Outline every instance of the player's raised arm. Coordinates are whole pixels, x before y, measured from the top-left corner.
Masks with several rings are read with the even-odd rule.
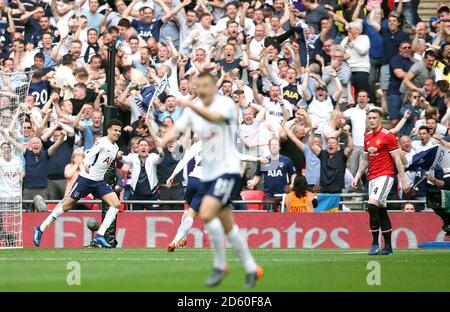
[[[207,107],[195,105],[193,101],[187,100],[178,100],[177,103],[179,105],[186,108],[190,108],[196,113],[208,121],[213,122],[220,122],[226,120],[226,118],[221,112],[209,110]]]
[[[183,157],[177,164],[175,168],[169,178],[167,179],[166,184],[169,188],[172,186],[173,180],[177,174],[183,170],[190,160],[196,156],[197,154],[201,152],[202,147],[202,143],[203,142],[199,141],[195,143],[188,149],[187,149],[183,156]]]

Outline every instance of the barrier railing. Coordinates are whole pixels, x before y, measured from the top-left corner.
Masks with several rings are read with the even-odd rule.
[[[368,201],[363,199],[368,197],[366,193],[342,193],[338,195],[341,197],[340,205],[347,205],[351,207],[352,211],[363,211],[367,210],[367,205]],[[133,212],[133,205],[154,205],[155,210],[162,211],[166,211],[157,209],[161,205],[185,205],[185,200],[124,200],[120,202],[128,206],[128,211]],[[233,200],[232,204],[260,204],[268,206],[274,204],[274,200]],[[402,204],[409,202],[416,204],[425,204],[426,200],[388,200],[387,204]],[[77,203],[84,204],[101,204],[102,200],[81,200]],[[45,200],[46,204],[55,204],[59,202],[59,200]],[[33,200],[22,200],[23,204],[33,204]],[[262,210],[249,210],[253,212],[264,212],[269,210],[267,208]],[[274,196],[281,198],[284,194],[278,194]],[[352,197],[354,200],[344,200]],[[243,212],[248,210],[239,210]],[[177,211],[175,210],[167,210],[170,211]]]

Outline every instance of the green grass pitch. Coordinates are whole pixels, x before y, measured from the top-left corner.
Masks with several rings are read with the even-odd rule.
[[[0,250],[0,291],[206,291],[203,282],[210,272],[212,263],[212,251],[207,249],[192,249],[186,248],[170,253],[162,249],[117,249],[113,250],[91,249],[22,249]],[[258,263],[264,267],[264,278],[257,283],[256,291],[450,291],[450,250],[395,250],[394,255],[385,257],[379,256],[370,257],[366,255],[367,250],[341,249],[300,250],[296,249],[262,249],[252,251]],[[244,291],[244,272],[240,263],[231,251],[228,251],[230,273],[220,286],[211,290],[216,291]],[[71,261],[79,262],[81,270],[81,286],[69,286],[66,281],[68,272],[67,265]],[[369,261],[377,261],[380,265],[380,285],[368,286],[366,277],[371,271],[368,267]]]

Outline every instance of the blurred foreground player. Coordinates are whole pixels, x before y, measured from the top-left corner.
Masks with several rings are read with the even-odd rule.
[[[82,198],[91,193],[95,198],[100,198],[110,206],[99,229],[96,236],[93,238],[92,242],[106,248],[113,247],[106,241],[104,236],[106,231],[115,219],[119,210],[120,202],[114,190],[104,181],[105,173],[116,158],[119,149],[116,143],[120,137],[122,129],[122,123],[118,120],[110,120],[107,126],[107,136],[100,138],[88,153],[84,161],[86,172],[81,172],[68,196],[58,203],[54,210],[44,221],[41,225],[34,228],[34,236],[33,240],[36,247],[39,247],[42,236],[47,227],[53,223],[62,213],[68,211]]]
[[[199,215],[205,225],[211,239],[215,254],[212,274],[205,284],[210,287],[218,285],[223,279],[227,272],[227,263],[225,253],[225,244],[223,244],[223,233],[225,232],[233,248],[242,262],[246,271],[246,287],[251,288],[255,286],[256,280],[262,276],[262,268],[256,264],[249,250],[246,240],[241,237],[237,226],[234,222],[229,204],[232,196],[240,186],[240,163],[236,146],[237,109],[234,103],[229,97],[218,95],[216,89],[216,83],[213,77],[207,73],[201,73],[197,78],[195,85],[199,100],[195,101],[180,101],[179,104],[186,107],[182,115],[170,132],[161,143],[163,146],[176,137],[179,132],[185,131],[190,125],[194,132],[200,134],[203,145],[201,188],[204,195],[201,203]],[[222,225],[212,222],[217,216]]]
[[[372,246],[369,255],[389,255],[393,253],[391,242],[391,236],[392,228],[389,216],[386,207],[386,200],[392,187],[394,179],[394,162],[399,174],[403,190],[407,193],[409,189],[409,184],[401,160],[397,141],[395,136],[390,132],[382,127],[382,114],[380,110],[376,109],[371,109],[368,114],[368,122],[371,130],[365,135],[364,142],[364,152],[360,159],[360,165],[357,173],[352,183],[352,187],[356,188],[358,182],[368,166],[369,172],[368,178],[369,184],[369,192],[368,209],[370,217],[370,229],[372,233]],[[379,248],[379,234],[380,228],[384,238],[385,247],[380,251]]]
[[[173,252],[176,247],[184,247],[186,244],[186,235],[192,227],[194,220],[198,215],[201,202],[204,194],[201,181],[202,171],[201,161],[202,159],[202,150],[203,148],[202,141],[198,141],[191,146],[185,153],[182,159],[178,163],[171,175],[166,182],[167,187],[170,188],[176,175],[180,172],[187,166],[193,165],[193,170],[189,173],[187,185],[185,193],[185,199],[188,207],[184,212],[176,234],[174,238],[167,248],[169,252]],[[238,153],[238,156],[240,160],[264,163],[268,163],[267,159],[260,157]],[[218,218],[214,218],[211,222],[218,223],[218,227],[222,227]]]

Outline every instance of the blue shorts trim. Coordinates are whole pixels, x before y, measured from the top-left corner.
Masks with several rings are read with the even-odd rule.
[[[216,179],[208,182],[203,182],[203,192],[204,196],[208,195],[216,198],[225,206],[231,204],[232,198],[239,198],[239,193],[241,189],[241,178],[239,174],[224,174]]]
[[[77,201],[85,197],[89,194],[92,194],[96,198],[100,198],[110,193],[114,192],[112,188],[103,180],[99,181],[95,181],[79,176],[76,181],[69,195],[73,199]]]
[[[189,176],[188,179],[186,190],[184,198],[189,206],[191,208],[198,213],[199,212],[200,206],[203,196],[203,185],[199,178]]]

